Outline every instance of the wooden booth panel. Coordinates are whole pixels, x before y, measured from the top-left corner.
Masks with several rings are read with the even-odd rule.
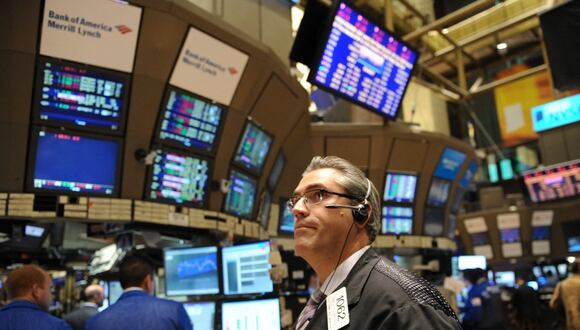
[[[369,165],[371,139],[368,137],[352,136],[354,137],[326,137],[325,146],[325,155],[332,156],[337,156],[345,159],[362,169],[368,169]]]
[[[396,137],[392,148],[387,165],[387,169],[392,170],[414,172],[418,173],[422,171],[425,158],[429,147],[429,143],[419,140],[400,139]]]

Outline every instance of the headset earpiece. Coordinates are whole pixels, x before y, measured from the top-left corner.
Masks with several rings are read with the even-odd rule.
[[[367,219],[369,215],[368,212],[369,207],[365,200],[365,203],[359,204],[356,209],[352,209],[353,220],[359,224],[363,224]]]

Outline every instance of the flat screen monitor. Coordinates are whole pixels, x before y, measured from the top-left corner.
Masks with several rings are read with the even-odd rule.
[[[534,131],[540,132],[575,123],[580,121],[580,94],[576,94],[576,95],[563,98],[531,108]]]
[[[523,173],[525,184],[531,201],[536,203],[541,202],[551,201],[578,196],[580,195],[580,160],[576,160],[569,162],[555,165],[539,170],[528,171]]]
[[[535,290],[536,291],[540,290],[539,289],[539,285],[537,281],[530,281],[526,282],[527,285],[528,286]]]
[[[26,226],[25,224],[25,236],[36,237],[42,237],[46,231],[46,228],[39,226],[31,225],[27,224]]]
[[[424,210],[424,234],[430,236],[442,236],[444,231],[444,222],[445,218],[444,213],[444,209],[438,208],[426,207]]]
[[[508,228],[506,229],[500,229],[500,234],[501,242],[504,243],[511,243],[520,242],[520,229],[518,228]]]
[[[235,169],[231,169],[230,174],[230,187],[225,199],[224,211],[243,218],[251,219],[253,215],[257,189],[257,180]]]
[[[532,240],[549,240],[550,238],[550,226],[540,226],[536,227],[532,227]]]
[[[385,186],[383,196],[383,202],[409,203],[413,203],[415,198],[417,183],[417,175],[404,173],[390,172],[386,172]]]
[[[124,124],[127,111],[127,105],[130,76],[127,74],[72,62],[43,57],[39,57],[34,90],[33,110],[35,122],[45,124],[53,124],[87,130],[116,133],[121,134],[124,130]]]
[[[412,234],[413,220],[413,207],[387,206],[383,206],[382,221],[381,234],[393,234],[397,235],[402,234]]]
[[[251,121],[247,121],[247,122],[237,148],[233,161],[234,164],[256,175],[260,175],[264,164],[270,149],[273,138],[271,135],[262,129],[256,124]]]
[[[427,204],[431,206],[442,207],[445,205],[449,196],[451,182],[440,178],[433,177],[429,191],[427,200]]]
[[[489,236],[487,232],[480,232],[482,233],[477,233],[471,234],[471,237],[473,246],[489,245]]]
[[[474,269],[479,268],[485,270],[487,267],[486,257],[485,256],[477,255],[463,255],[457,257],[457,262],[459,271],[462,271],[466,269]]]
[[[239,301],[224,301],[221,306],[221,329],[251,330],[256,329],[281,329],[280,310],[279,298],[272,298],[270,299],[259,299]]]
[[[268,229],[272,199],[272,195],[268,190],[264,190],[261,197],[260,203],[260,207],[258,217],[258,221],[262,227],[262,228],[267,229]]]
[[[504,180],[509,180],[514,178],[514,173],[511,159],[504,159],[500,160],[500,167],[501,179]]]
[[[544,275],[546,276],[548,280],[555,277],[556,279],[558,276],[558,274],[557,269],[555,265],[545,265],[542,267]]]
[[[146,196],[148,200],[194,207],[201,207],[205,206],[207,201],[209,184],[211,176],[210,174],[211,164],[209,160],[203,157],[197,156],[187,156],[183,154],[157,148],[153,163],[149,169]]]
[[[495,272],[495,282],[497,285],[510,287],[514,287],[515,285],[515,273],[512,271],[497,271],[499,272]]]
[[[122,145],[119,139],[107,137],[99,137],[87,134],[73,133],[51,129],[43,129],[33,128],[32,133],[27,184],[29,190],[59,193],[116,196],[119,190],[120,162]]]
[[[216,302],[210,301],[212,302],[207,301],[205,302],[192,302],[184,303],[183,305],[193,325],[195,330],[214,330],[215,328]]]
[[[279,228],[278,232],[283,235],[286,234],[292,235],[294,232],[294,215],[291,210],[289,210],[287,206],[288,198],[281,198],[279,206]]]
[[[395,119],[418,56],[417,52],[384,29],[382,24],[376,24],[361,14],[352,6],[345,1],[337,1],[329,17],[329,23],[326,31],[320,37],[320,48],[312,64],[308,80],[314,84],[364,107],[389,119]]]
[[[277,156],[274,164],[270,172],[268,179],[267,185],[269,190],[272,192],[274,191],[278,183],[284,168],[285,164],[286,161],[283,153],[281,149]]]
[[[176,88],[168,85],[162,105],[163,107],[158,121],[158,125],[156,137],[158,142],[162,144],[195,152],[199,152],[212,154],[216,147],[222,126],[223,118],[225,114],[225,108],[222,106],[183,90]]]
[[[568,222],[563,222],[562,225],[563,232],[565,237],[568,249],[568,252],[580,252],[580,220]]]
[[[108,284],[108,301],[110,305],[114,304],[117,301],[124,291],[120,283],[120,281],[109,281]]]
[[[499,172],[497,164],[495,162],[491,162],[487,164],[488,173],[489,181],[492,183],[498,182],[499,180]]]
[[[472,160],[469,165],[461,180],[460,181],[460,186],[466,189],[468,188],[478,169],[478,165],[476,160]]]
[[[166,296],[217,294],[219,293],[219,284],[217,247],[213,246],[209,247],[202,247],[175,249],[169,249],[164,251],[164,259],[166,291]]]
[[[437,177],[445,179],[450,181],[454,181],[466,157],[465,153],[459,151],[449,147],[446,147],[443,151],[438,162],[433,175]]]
[[[535,275],[537,279],[538,278],[542,276],[542,271],[540,266],[534,266],[533,268],[532,266],[532,271],[534,275]]]
[[[264,293],[273,291],[273,283],[270,277],[269,271],[271,267],[269,262],[270,246],[269,240],[255,243],[226,247],[222,248],[222,270],[224,290],[224,294],[229,295],[235,295],[255,293]]]
[[[463,187],[459,186],[457,186],[455,190],[455,194],[452,200],[451,207],[451,212],[453,213],[457,213],[457,212],[461,206],[464,200],[464,196],[466,192],[466,191]]]

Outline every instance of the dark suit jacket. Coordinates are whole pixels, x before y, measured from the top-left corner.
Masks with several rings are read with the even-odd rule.
[[[98,313],[98,307],[94,305],[83,304],[77,309],[65,315],[63,318],[74,330],[85,330],[85,322],[91,317]]]
[[[0,309],[0,329],[5,330],[36,330],[40,329],[47,330],[71,330],[70,326],[64,321],[49,314],[41,310],[38,305],[28,301],[20,300],[15,300]]]
[[[343,283],[336,288],[346,287],[350,321],[348,325],[341,329],[371,330],[388,329],[422,330],[427,329],[462,329],[455,314],[440,293],[425,280],[381,257],[372,249],[367,250],[355,265]],[[327,329],[326,302],[323,302],[314,315],[306,329]]]
[[[103,311],[97,314],[88,320],[86,324],[86,330],[123,330],[127,329],[138,330],[192,330],[192,326],[191,321],[182,304],[177,302],[158,298],[151,296],[143,291],[134,290],[123,293],[115,303]]]

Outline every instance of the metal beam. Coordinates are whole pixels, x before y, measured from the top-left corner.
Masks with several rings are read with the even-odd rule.
[[[428,22],[428,20],[426,16],[424,15],[417,9],[406,0],[399,0],[400,3],[404,5],[407,9],[413,13],[413,14],[421,19],[423,25],[427,24]]]
[[[391,32],[394,32],[394,20],[393,5],[392,7],[393,0],[384,0],[384,24],[387,30]]]
[[[543,64],[529,69],[509,76],[501,79],[496,80],[488,84],[482,85],[470,94],[470,97],[481,93],[495,88],[509,83],[514,81],[543,71],[547,69],[547,64]]]

